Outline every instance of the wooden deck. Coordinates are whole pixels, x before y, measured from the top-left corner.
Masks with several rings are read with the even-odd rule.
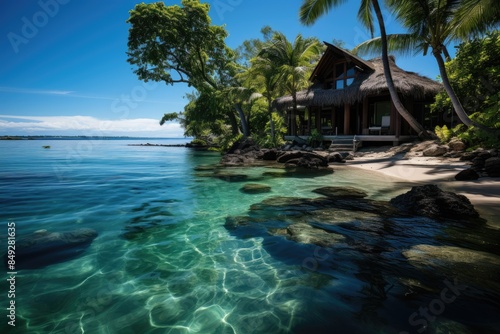
[[[416,136],[401,136],[397,137],[393,135],[337,135],[339,136],[331,135],[324,135],[323,138],[325,140],[333,140],[331,141],[340,140],[352,140],[356,139],[357,141],[376,142],[389,142],[398,143],[411,141],[417,138]],[[284,136],[284,139],[288,141],[293,141],[297,137],[306,141],[310,136]]]
[[[358,148],[363,146],[363,142],[383,142],[395,146],[405,142],[409,142],[414,140],[418,138],[417,136],[401,136],[397,137],[393,135],[337,135],[339,136],[331,135],[323,135],[323,141],[331,141],[330,149],[334,149],[349,150],[356,151]],[[307,143],[309,136],[286,136],[283,138],[287,141],[302,141],[303,143]]]

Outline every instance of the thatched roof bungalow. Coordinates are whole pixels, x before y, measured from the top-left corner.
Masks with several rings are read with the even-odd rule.
[[[293,96],[280,97],[274,101],[274,106],[281,111],[288,111],[289,136],[308,135],[315,128],[325,135],[388,135],[373,139],[399,141],[399,136],[409,136],[414,134],[405,120],[400,117],[390,99],[381,59],[364,60],[352,54],[329,43],[325,43],[328,47],[312,74],[310,80],[312,84],[309,89],[298,92],[297,97],[297,104],[301,107],[296,116],[293,111]],[[390,65],[395,86],[404,104],[417,120],[424,124],[428,115],[428,105],[433,102],[435,96],[442,88],[440,83],[412,72],[405,71],[396,65],[394,57],[390,57]]]

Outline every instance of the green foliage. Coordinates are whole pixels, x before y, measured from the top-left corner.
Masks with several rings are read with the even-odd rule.
[[[173,113],[168,113],[164,114],[164,115],[160,121],[160,125],[162,125],[167,122],[169,121],[173,121],[179,119],[180,114],[175,112]]]
[[[311,134],[308,139],[308,144],[313,146],[320,145],[322,142],[324,137],[323,136],[317,129],[312,129]]]
[[[190,144],[193,146],[207,146],[207,142],[205,140],[199,139],[198,138],[193,140],[192,140]]]
[[[223,26],[212,25],[209,15],[209,4],[202,4],[197,0],[182,0],[182,6],[165,6],[164,2],[159,2],[147,4],[143,3],[136,5],[134,9],[130,11],[130,18],[126,21],[132,25],[129,31],[128,48],[128,62],[137,68],[134,71],[141,80],[163,81],[168,84],[185,83],[199,90],[208,85],[215,89],[227,76],[227,66],[234,56],[233,52],[227,47],[224,41],[228,34]]]
[[[493,129],[500,129],[500,32],[496,31],[487,34],[482,38],[477,38],[461,44],[458,48],[455,58],[445,64],[451,84],[466,111],[470,114],[472,119]],[[460,125],[452,130],[470,146],[484,145],[489,147],[498,145],[498,135],[475,128],[466,129]],[[431,105],[432,112],[444,115],[451,112],[453,107],[450,99],[447,94],[444,92],[437,95],[435,103]]]
[[[134,71],[141,80],[162,81],[169,85],[181,83],[193,87],[197,90],[188,96],[189,101],[183,113],[165,114],[160,123],[176,119],[180,120],[185,129],[185,135],[197,136],[208,129],[218,136],[227,131],[226,126],[231,126],[233,135],[239,132],[233,97],[228,94],[228,88],[235,85],[234,77],[236,73],[234,63],[236,54],[224,43],[228,34],[224,27],[211,24],[208,4],[201,4],[199,0],[182,0],[182,6],[167,6],[162,2],[135,5],[127,22],[131,24],[128,42],[128,62],[135,67]]]
[[[226,136],[220,136],[218,142],[217,141],[218,146],[217,151],[224,152],[228,151],[234,143],[242,140],[243,139],[243,135],[242,134],[232,135],[227,134]]]
[[[472,114],[471,118],[483,124],[487,124],[494,128],[494,131],[486,131],[473,127],[468,128],[462,124],[457,125],[452,131],[472,149],[479,147],[488,148],[495,148],[500,149],[500,124],[499,111],[500,105],[486,110],[484,112]]]
[[[293,42],[289,41],[283,33],[276,32],[270,42],[262,50],[259,54],[259,58],[266,59],[275,68],[280,72],[280,78],[279,82],[281,90],[286,92],[291,95],[295,95],[300,90],[306,88],[309,84],[308,78],[313,69],[315,64],[319,59],[322,49],[321,45],[316,38],[304,38],[301,34],[297,35]]]
[[[127,21],[131,26],[129,31],[127,60],[133,67],[134,72],[140,80],[163,82],[169,85],[181,83],[194,88],[193,93],[187,95],[188,102],[183,111],[165,114],[160,122],[179,121],[185,130],[185,135],[197,138],[208,138],[223,149],[230,146],[241,134],[250,135],[264,146],[274,146],[278,144],[283,134],[283,118],[272,110],[272,101],[287,92],[293,94],[308,85],[308,76],[322,49],[317,39],[303,37],[299,34],[292,44],[283,34],[273,31],[268,25],[261,30],[262,38],[247,41],[235,52],[225,45],[225,38],[229,35],[223,26],[212,25],[209,15],[209,5],[198,0],[182,0],[180,5],[166,6],[163,2],[143,3],[136,5]],[[271,128],[275,129],[273,136]]]
[[[449,130],[447,126],[445,125],[441,126],[443,127],[437,126],[435,128],[435,132],[438,138],[440,139],[441,143],[445,143],[449,142],[453,135],[453,132]]]
[[[463,106],[470,113],[481,112],[495,104],[500,96],[500,32],[497,31],[487,34],[484,38],[472,40],[461,44],[458,48],[456,56],[453,60],[447,62],[446,67],[451,85],[461,100]],[[444,92],[437,96],[436,102],[432,107],[433,111],[443,112],[451,109],[451,102]]]
[[[267,112],[262,114],[262,122],[265,126],[262,126],[261,130],[255,138],[254,138],[258,146],[264,148],[272,148],[277,147],[284,144],[284,140],[283,138],[287,131],[286,124],[285,120],[283,116],[277,113],[272,113],[272,118],[274,125],[275,134],[274,138],[269,134],[271,134],[269,114]]]
[[[457,36],[463,39],[468,39],[471,35],[476,36],[483,34],[486,31],[498,28],[498,24],[500,20],[500,1],[496,0],[461,0],[456,14],[452,23],[457,24],[458,28],[456,31]]]
[[[302,3],[299,14],[300,21],[306,25],[311,25],[316,22],[319,17],[327,13],[332,9],[344,4],[347,0],[303,0]],[[358,10],[358,19],[370,32],[372,36],[374,32],[374,27],[373,6],[371,0],[360,0],[360,6]]]

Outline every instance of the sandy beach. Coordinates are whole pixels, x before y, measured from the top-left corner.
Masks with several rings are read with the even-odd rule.
[[[399,179],[403,182],[409,182],[417,184],[436,184],[444,190],[455,192],[466,196],[480,213],[482,217],[488,220],[488,224],[496,228],[500,229],[500,178],[482,177],[474,181],[455,181],[454,176],[462,170],[469,168],[468,163],[457,158],[429,157],[422,156],[422,152],[412,150],[408,152],[403,152],[399,153],[397,149],[379,149],[368,151],[365,150],[356,154],[355,159],[348,162],[346,165],[382,173],[387,176]]]

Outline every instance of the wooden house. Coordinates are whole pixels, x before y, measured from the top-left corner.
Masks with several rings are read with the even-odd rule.
[[[310,76],[311,85],[308,89],[298,92],[296,98],[298,107],[294,110],[292,96],[280,97],[274,101],[274,106],[279,110],[287,113],[288,127],[288,135],[284,139],[291,140],[299,136],[305,139],[315,128],[326,139],[332,139],[342,136],[356,136],[358,141],[391,141],[395,143],[412,139],[417,135],[399,114],[392,103],[387,86],[381,58],[365,60],[326,42],[327,49]],[[394,57],[390,56],[390,63],[394,84],[403,103],[409,112],[422,124],[430,128],[428,106],[434,101],[435,95],[443,88],[440,83],[412,72],[407,72],[396,66]]]

